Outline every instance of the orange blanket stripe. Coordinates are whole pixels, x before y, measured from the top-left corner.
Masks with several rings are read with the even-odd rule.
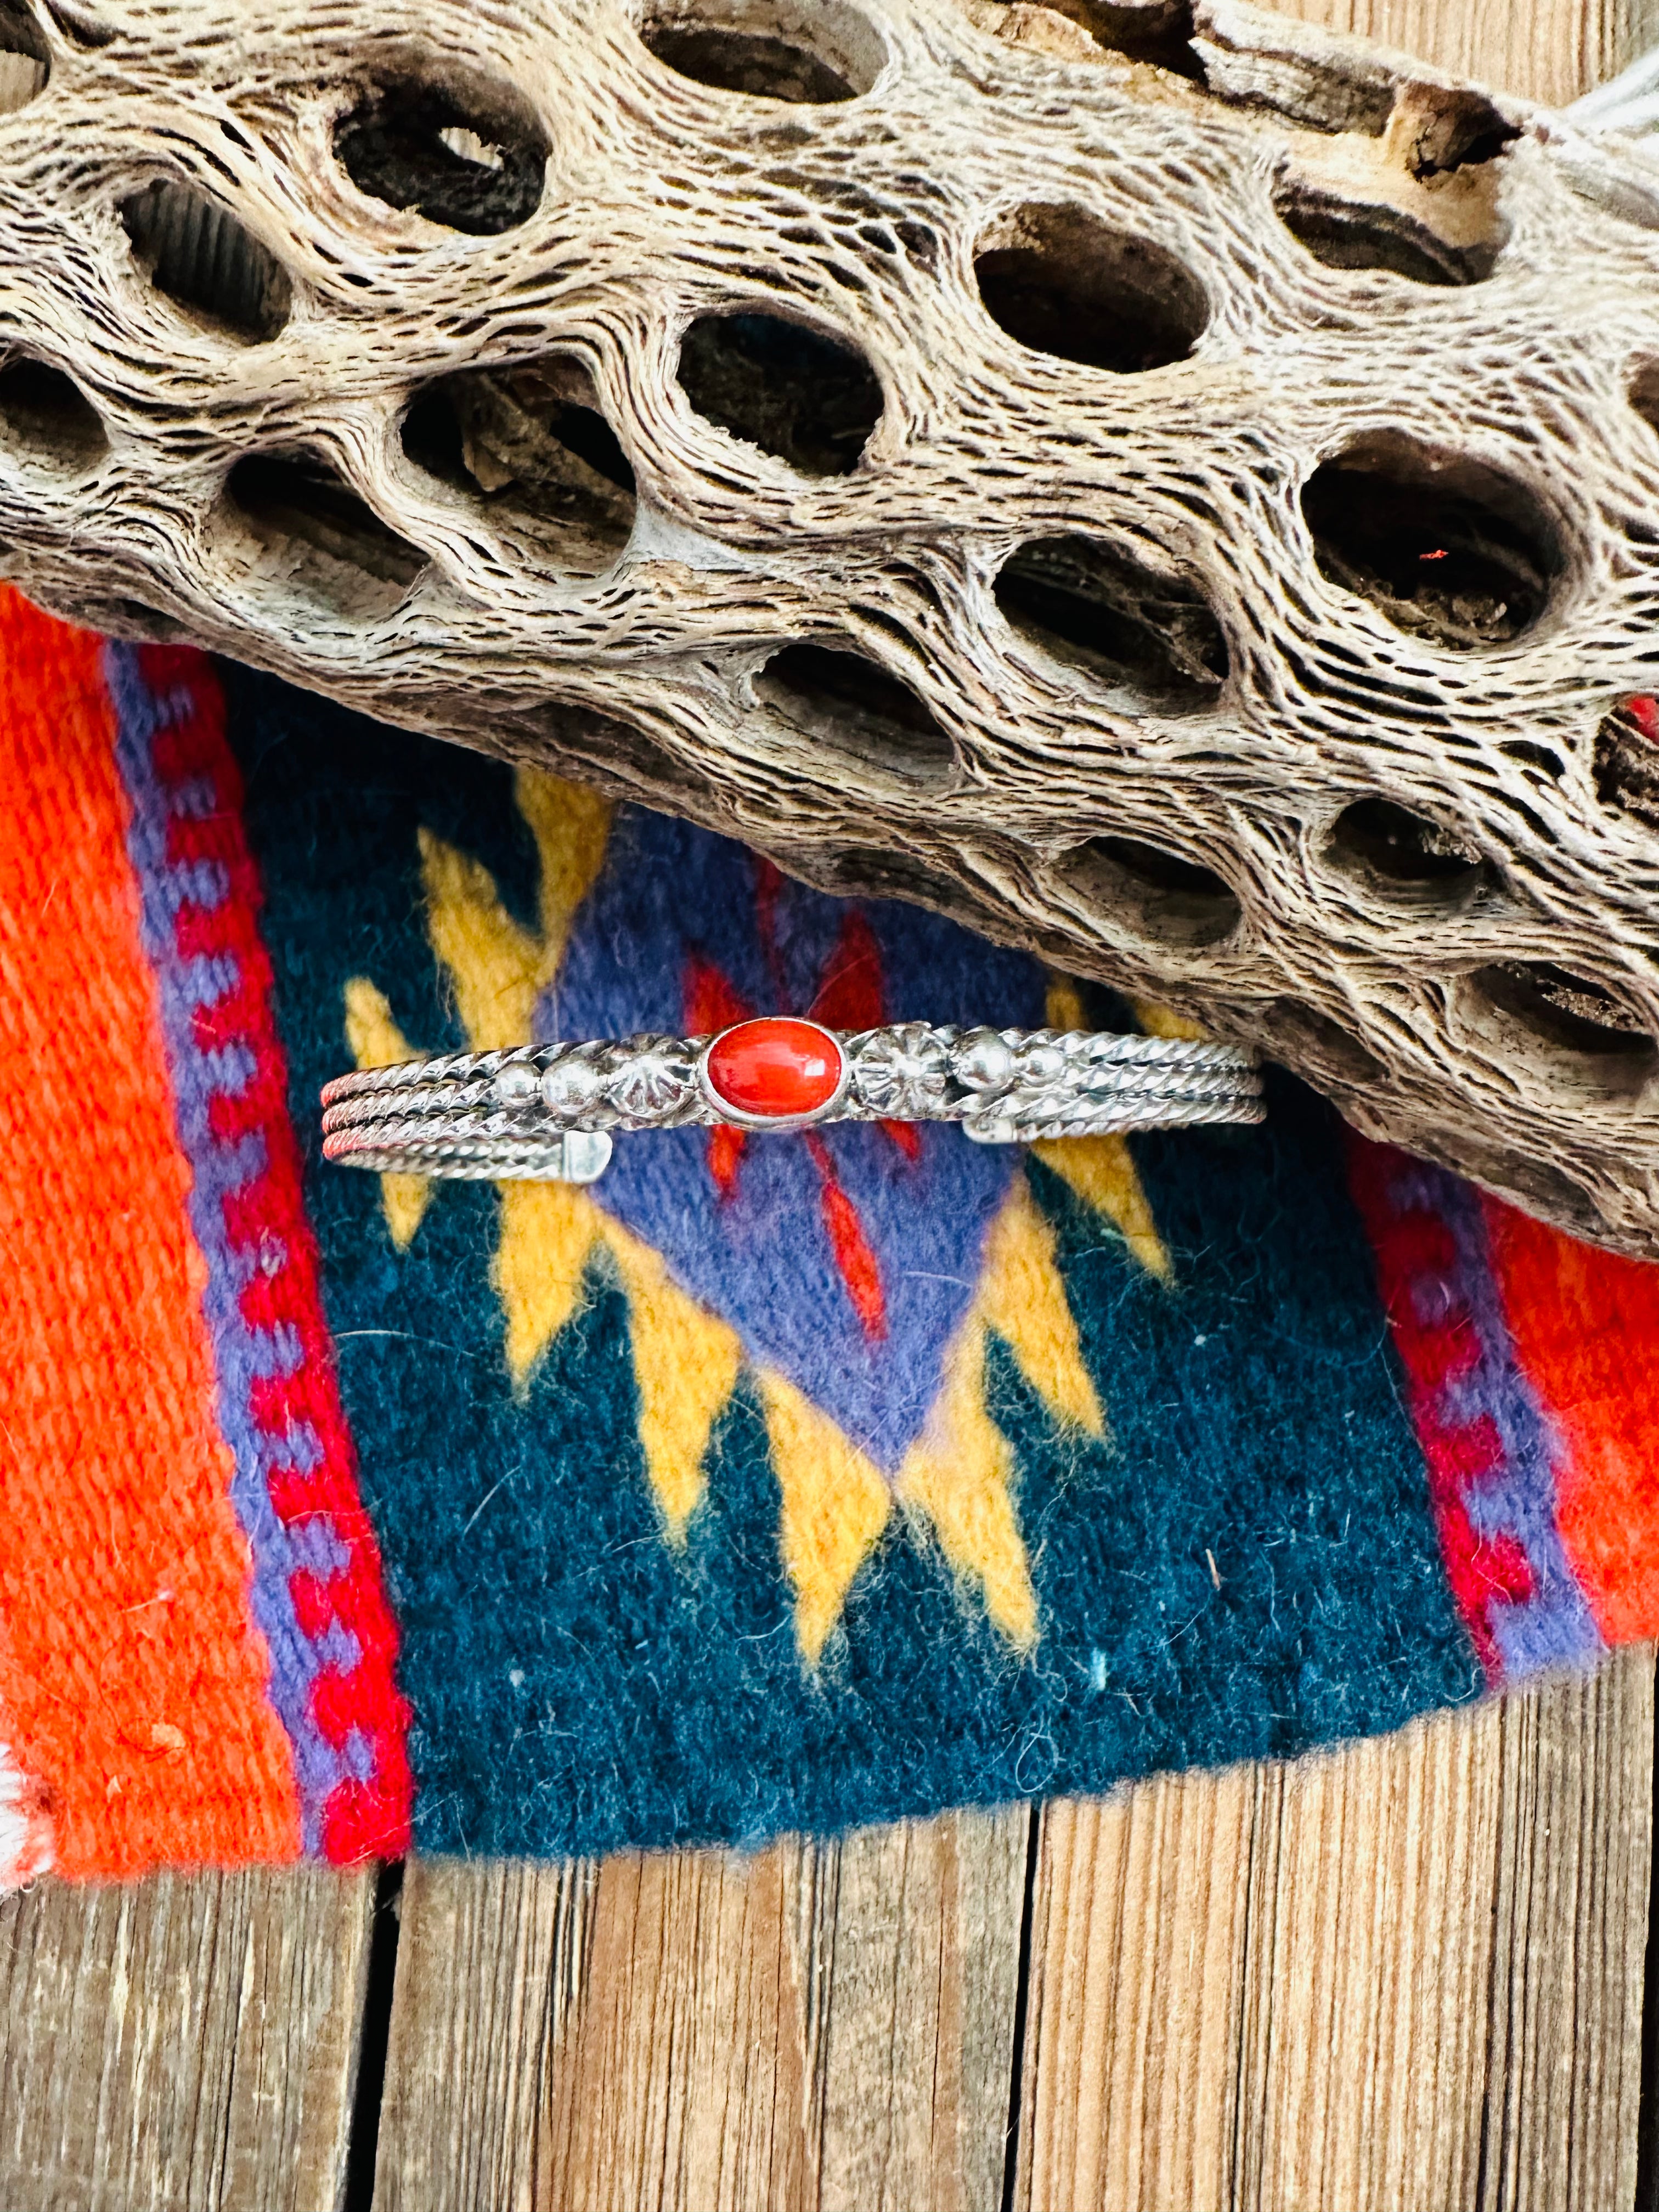
[[[1601,1632],[1610,1644],[1659,1636],[1659,1266],[1626,1260],[1571,1240],[1490,1199],[1486,1208],[1492,1256],[1517,1357],[1566,1449],[1567,1463],[1558,1474],[1558,1518],[1565,1549]]]
[[[46,1793],[59,1872],[109,1877],[161,1862],[246,1863],[299,1855],[299,1814],[289,1743],[266,1694],[267,1655],[248,1611],[249,1555],[229,1503],[230,1456],[217,1429],[214,1367],[200,1301],[205,1271],[186,1217],[188,1170],[177,1138],[151,972],[142,953],[99,640],[55,623],[9,593],[0,599],[0,1736]]]

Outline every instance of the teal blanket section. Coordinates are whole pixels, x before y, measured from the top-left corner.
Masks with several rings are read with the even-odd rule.
[[[246,823],[264,884],[264,924],[345,1403],[400,1625],[420,1849],[546,1855],[824,1831],[951,1806],[1099,1790],[1145,1771],[1298,1752],[1475,1697],[1483,1680],[1443,1578],[1423,1471],[1329,1109],[1288,1079],[1275,1079],[1265,1127],[1149,1134],[1133,1140],[1141,1184],[1174,1267],[1168,1285],[1136,1261],[1119,1232],[1035,1160],[1022,1170],[1045,1221],[1109,1433],[1098,1439],[1063,1425],[1004,1345],[991,1346],[987,1407],[1012,1449],[1014,1501],[1036,1595],[1041,1632],[1029,1651],[1002,1637],[915,1512],[897,1510],[858,1573],[819,1663],[803,1662],[780,1540],[781,1490],[758,1384],[746,1371],[712,1430],[703,1492],[680,1546],[669,1541],[647,1476],[627,1298],[606,1254],[590,1261],[582,1303],[515,1394],[491,1270],[500,1200],[487,1185],[443,1188],[404,1250],[389,1237],[377,1179],[320,1161],[317,1091],[348,1062],[342,1007],[348,978],[373,976],[422,1051],[465,1044],[425,928],[417,836],[423,828],[478,859],[526,927],[534,915],[538,860],[505,769],[226,667],[230,736],[246,778]]]

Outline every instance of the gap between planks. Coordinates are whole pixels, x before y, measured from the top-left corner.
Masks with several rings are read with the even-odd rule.
[[[416,1863],[407,1880],[380,2141],[374,2212],[627,2212],[643,2205],[706,2212],[995,2212],[1007,2193],[1018,2212],[1217,2212],[1451,2211],[1511,2206],[1628,2212],[1633,2196],[1652,1802],[1653,1652],[1620,1653],[1593,1682],[1564,1681],[1307,1760],[1152,1781],[1095,1803],[1056,1802],[1041,1814],[1014,2167],[1005,2172],[1029,1815],[963,1814],[817,1845],[794,1840],[759,1853],[626,1854],[599,1865]]]

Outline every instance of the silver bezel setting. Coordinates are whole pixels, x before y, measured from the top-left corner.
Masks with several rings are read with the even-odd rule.
[[[749,1131],[785,1133],[811,1127],[834,1117],[846,1097],[852,1079],[852,1060],[845,1043],[837,1034],[811,1018],[785,1015],[753,1017],[731,1025],[709,1039],[696,1060],[696,1075],[701,1095],[723,1123]],[[809,1029],[827,1041],[836,1054],[840,1072],[835,1090],[821,1105],[805,1114],[787,1116],[751,1115],[732,1106],[715,1088],[708,1072],[709,1057],[726,1038],[760,1022],[787,1022],[794,1026]]]

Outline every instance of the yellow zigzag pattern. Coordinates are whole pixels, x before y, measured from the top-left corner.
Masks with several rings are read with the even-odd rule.
[[[930,1531],[959,1579],[1012,1645],[1029,1649],[1038,1635],[1037,1607],[1012,1488],[1012,1454],[985,1407],[987,1339],[999,1336],[1057,1419],[1082,1436],[1103,1437],[1106,1428],[1055,1261],[1055,1237],[1019,1177],[988,1236],[976,1297],[948,1350],[939,1396],[892,1486],[836,1425],[781,1375],[763,1369],[757,1378],[781,1494],[780,1552],[794,1594],[798,1643],[806,1663],[817,1664],[860,1568],[884,1533],[896,1499],[921,1537]],[[710,1433],[736,1386],[744,1358],[735,1330],[678,1287],[663,1258],[611,1218],[589,1190],[550,1183],[500,1184],[501,1229],[491,1277],[506,1319],[506,1358],[515,1389],[526,1394],[538,1358],[579,1308],[590,1262],[605,1255],[629,1299],[643,1455],[668,1541],[679,1545],[704,1491]],[[429,938],[471,1050],[529,1043],[536,1001],[556,978],[576,911],[602,865],[610,811],[597,797],[529,770],[520,772],[514,796],[540,852],[539,929],[532,936],[509,915],[486,868],[422,830],[420,848]],[[1167,1281],[1170,1267],[1126,1145],[1112,1137],[1039,1146],[1039,1155],[1087,1202],[1115,1224],[1141,1265]],[[357,976],[345,985],[346,1040],[359,1067],[414,1057],[385,996],[369,977]],[[423,1177],[384,1176],[381,1197],[389,1234],[401,1249],[416,1235],[432,1193]],[[1069,985],[1055,984],[1048,1012],[1054,1026],[1080,1026],[1082,1012]]]

